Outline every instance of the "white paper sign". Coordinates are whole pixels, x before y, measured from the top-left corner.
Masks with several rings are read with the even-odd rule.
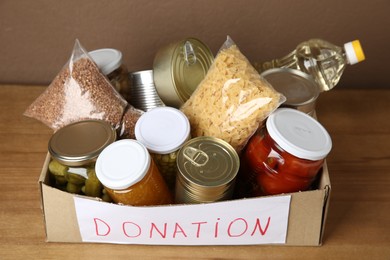
[[[233,245],[256,244],[282,244],[286,242],[286,237],[291,196],[278,196],[276,197],[256,198],[205,204],[164,206],[156,207],[139,207],[123,206],[110,203],[104,203],[78,197],[74,198],[76,212],[82,240],[86,242],[94,242],[128,244],[173,245]]]

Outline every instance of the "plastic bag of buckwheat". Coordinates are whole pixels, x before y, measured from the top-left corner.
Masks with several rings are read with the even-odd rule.
[[[99,69],[89,56],[87,51],[83,48],[78,40],[76,40],[70,59],[44,92],[30,105],[24,113],[24,115],[38,120],[50,127],[55,131],[64,126],[74,122],[90,119],[97,119],[107,121],[112,124],[113,127],[121,132],[132,133],[131,129],[118,129],[123,128],[122,118],[124,114],[135,114],[130,116],[132,120],[136,121],[142,112],[135,109],[116,91],[107,78]],[[125,136],[130,138],[133,136]]]

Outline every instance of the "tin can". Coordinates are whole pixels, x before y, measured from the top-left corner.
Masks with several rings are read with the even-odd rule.
[[[110,48],[103,48],[105,49],[100,49],[89,52],[89,54],[100,70],[109,80],[113,86],[118,92],[120,94],[128,101],[130,100],[130,95],[128,74],[128,70],[126,66],[123,62],[122,56],[122,52],[118,50]]]
[[[175,186],[177,167],[176,160],[178,152],[184,143],[190,139],[190,124],[188,118],[180,110],[170,107],[158,107],[144,113],[138,120],[135,126],[135,133],[136,139],[145,145],[154,159],[169,188],[173,191]]]
[[[94,166],[98,156],[104,148],[116,140],[116,131],[109,123],[99,120],[86,120],[67,125],[55,132],[49,141],[48,150],[52,159],[49,165],[49,170],[55,180],[55,186],[69,192],[83,194],[94,197],[103,197],[103,187],[96,176]],[[104,200],[109,200],[109,197]]]
[[[218,138],[201,136],[203,137],[197,137],[186,142],[179,152],[177,157],[178,173],[176,180],[176,186],[175,203],[206,203],[231,199],[234,190],[235,180],[240,165],[239,156],[232,146],[226,142]]]
[[[135,107],[144,111],[148,111],[153,108],[158,107],[165,106],[165,105],[160,98],[157,92],[154,84],[153,75],[153,70],[145,70],[141,71],[133,72],[129,74],[130,88],[130,103]]]
[[[309,75],[299,70],[286,68],[276,68],[267,70],[261,74],[272,86],[276,90],[282,94],[286,97],[286,101],[280,107],[286,107],[293,108],[313,116],[315,111],[315,104],[320,92],[320,88],[313,78]]]
[[[193,38],[188,38],[181,41],[170,44],[158,50],[154,59],[153,65],[154,75],[154,82],[158,93],[163,102],[167,105],[172,107],[179,108],[191,95],[205,76],[213,61],[214,57],[211,51],[204,43],[197,39]]]

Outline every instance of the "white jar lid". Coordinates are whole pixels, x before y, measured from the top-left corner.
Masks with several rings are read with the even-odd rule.
[[[182,111],[171,107],[156,107],[144,113],[138,120],[135,126],[135,135],[137,140],[146,146],[146,147],[150,152],[160,154],[165,154],[173,152],[177,150],[189,139],[190,133],[190,124],[188,119]]]
[[[96,162],[95,169],[97,177],[102,184],[110,189],[119,190],[127,188],[137,183],[142,180],[148,171],[151,161],[150,155],[147,149],[138,141],[130,139],[124,139],[115,142],[106,147],[100,154]]]
[[[297,110],[289,108],[281,108],[274,111],[268,118],[266,124],[267,130],[272,139],[284,150],[293,155],[299,158],[311,160],[319,160],[325,158],[331,150],[332,144],[331,138],[326,130],[317,120],[306,114]]]
[[[104,48],[106,49],[100,49],[92,51],[88,53],[101,71],[104,75],[108,75],[116,69],[120,67],[122,62],[122,54],[119,50],[108,48]]]

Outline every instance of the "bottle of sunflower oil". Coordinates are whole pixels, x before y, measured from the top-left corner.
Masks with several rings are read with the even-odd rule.
[[[362,47],[359,40],[355,40],[347,43],[342,47],[333,44],[321,39],[311,39],[301,43],[289,54],[281,58],[262,63],[254,63],[254,67],[261,73],[272,68],[288,68],[300,70],[312,76],[318,84],[321,92],[331,90],[336,86],[340,79],[346,66],[358,63],[364,60],[365,58]]]

